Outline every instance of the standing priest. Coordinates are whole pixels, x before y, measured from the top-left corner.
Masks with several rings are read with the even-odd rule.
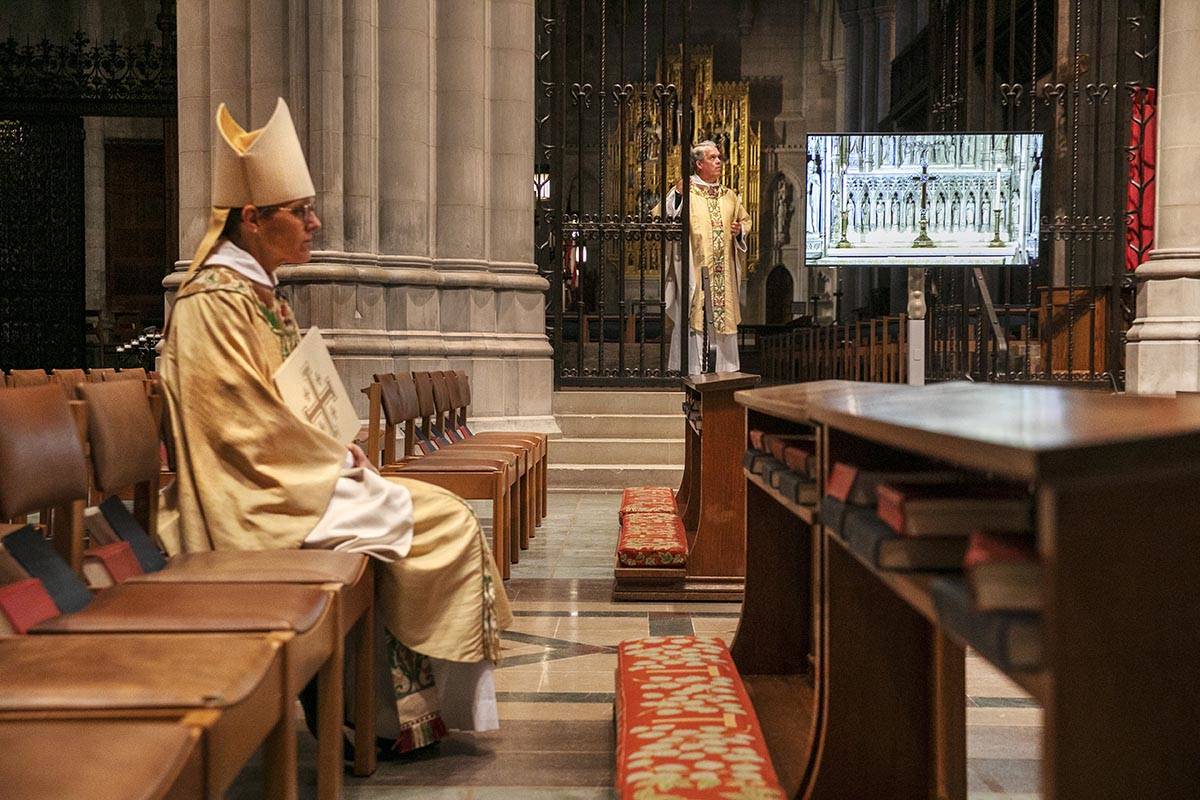
[[[499,631],[512,621],[504,589],[480,525],[463,499],[428,483],[379,477],[356,446],[348,447],[293,414],[272,381],[276,371],[300,341],[298,325],[277,287],[277,268],[309,261],[313,237],[320,228],[313,184],[286,104],[281,99],[265,127],[246,133],[221,104],[213,150],[213,207],[208,230],[175,297],[160,366],[176,453],[177,479],[164,493],[159,537],[169,553],[214,549],[325,548],[364,553],[379,560],[376,607],[383,625],[377,656],[383,664],[378,725],[387,751],[405,751],[436,741],[448,727],[485,731],[498,727],[492,665],[499,657]]]
[[[719,148],[714,141],[701,141],[690,150],[695,172],[690,179],[689,372],[694,375],[703,372],[704,319],[708,320],[709,341],[716,347],[716,372],[737,372],[740,367],[737,342],[737,327],[740,321],[740,283],[746,273],[746,237],[751,229],[749,215],[736,193],[721,184],[723,161]],[[681,261],[677,247],[672,247],[668,255],[663,295],[670,324],[668,369],[678,370],[680,366],[679,338]],[[678,218],[682,207],[681,182],[669,192],[666,201],[667,217]]]

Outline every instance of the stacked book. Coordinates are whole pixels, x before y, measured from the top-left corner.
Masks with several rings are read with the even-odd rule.
[[[760,430],[750,430],[750,445],[744,457],[744,465],[753,474],[760,476],[765,483],[777,491],[786,499],[797,504],[812,505],[818,501],[816,479],[817,465],[815,437],[811,434],[792,434],[766,433]]]
[[[943,623],[997,665],[1012,670],[1034,669],[1040,661],[1041,569],[1034,538],[1032,500],[1024,488],[993,484],[956,471],[932,469],[902,472],[859,469],[853,465],[839,462],[831,470],[821,508],[822,523],[837,534],[859,558],[879,569],[897,571],[942,571],[948,574],[932,582],[934,604]]]

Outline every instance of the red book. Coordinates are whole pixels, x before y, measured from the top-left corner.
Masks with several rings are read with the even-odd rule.
[[[815,441],[813,435],[792,435],[768,434],[763,437],[763,443],[766,448],[776,459],[783,460],[783,453],[788,446],[807,447],[815,451]]]
[[[760,430],[749,430],[749,440],[752,449],[759,450],[764,450],[764,432]]]
[[[831,496],[842,502],[846,502],[855,481],[858,471],[857,467],[843,462],[839,462],[834,464],[826,482],[826,495]]]
[[[977,532],[971,534],[969,547],[964,557],[963,564],[971,594],[973,607],[978,611],[1040,611],[1042,607],[1042,570],[1033,535],[1005,535]]]
[[[0,587],[0,611],[15,633],[23,634],[40,623],[59,615],[60,611],[40,581],[35,578],[29,578]]]
[[[808,475],[814,473],[815,447],[792,444],[782,449],[782,459],[790,470]]]
[[[100,588],[120,583],[129,578],[144,573],[133,552],[129,542],[119,541],[110,544],[88,549],[84,554],[83,573],[91,587]]]
[[[1005,532],[1025,532],[1032,527],[1032,504],[1028,493],[1019,489],[976,483],[897,483],[879,484],[876,490],[878,500],[877,515],[896,532],[907,536],[965,536],[973,531],[985,528],[990,531]]]

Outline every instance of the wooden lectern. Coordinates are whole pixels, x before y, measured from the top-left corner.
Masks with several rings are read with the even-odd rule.
[[[714,373],[684,378],[685,452],[684,474],[677,495],[677,506],[687,532],[688,548],[686,570],[642,568],[616,570],[615,600],[741,601],[745,574],[746,490],[740,455],[744,451],[746,435],[744,410],[734,401],[734,392],[756,386],[761,377],[746,373]]]

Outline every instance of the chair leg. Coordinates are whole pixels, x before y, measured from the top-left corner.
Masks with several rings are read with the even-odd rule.
[[[507,490],[507,477],[502,474],[496,476],[492,500],[493,548],[493,555],[501,572],[503,579],[509,579],[511,572],[508,554],[508,544],[506,539],[508,514],[506,502]]]
[[[519,480],[508,488],[509,517],[508,532],[509,557],[511,564],[518,564],[520,560],[521,524],[522,507]]]
[[[318,718],[317,795],[320,800],[337,800],[341,797],[343,772],[342,731],[344,719],[344,639],[337,637],[334,652],[318,672]]]
[[[292,718],[293,696],[287,696],[279,719],[270,733],[264,745],[265,796],[271,800],[298,800],[297,773],[297,738]]]
[[[540,502],[541,518],[544,519],[548,513],[548,449],[547,453],[542,456],[541,463],[541,493]]]
[[[532,534],[532,497],[530,491],[532,484],[532,469],[520,478],[519,489],[521,508],[520,520],[521,524],[521,533],[520,550],[528,550]]]
[[[377,767],[375,742],[376,734],[374,687],[375,682],[374,635],[374,611],[371,607],[361,616],[353,631],[353,654],[355,666],[355,683],[354,692],[355,714],[355,758],[353,768],[354,775],[361,777],[370,776]]]

